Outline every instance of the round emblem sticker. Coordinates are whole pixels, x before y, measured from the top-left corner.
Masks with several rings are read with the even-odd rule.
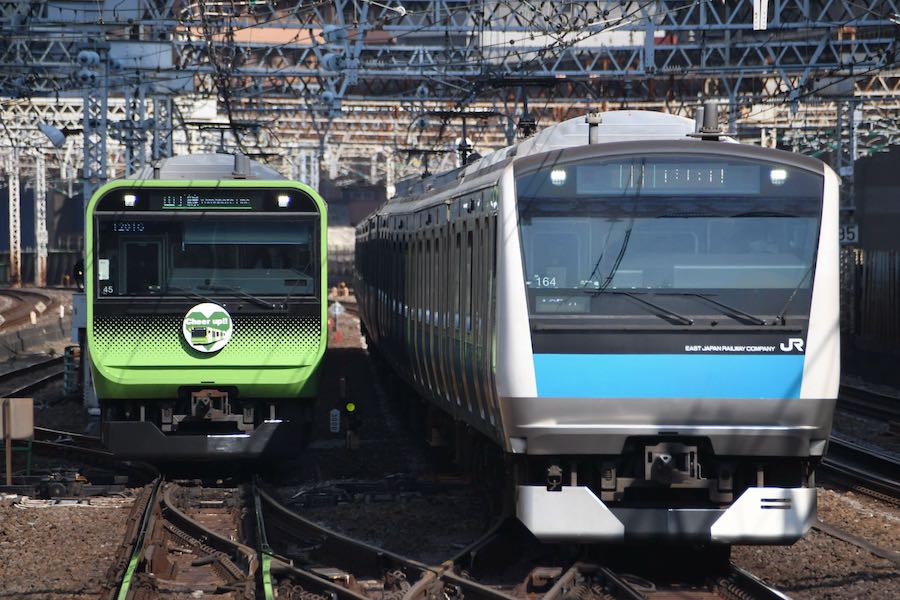
[[[185,339],[192,348],[200,352],[209,353],[217,352],[230,341],[233,331],[233,324],[230,316],[224,307],[213,303],[203,303],[195,306],[189,310],[183,320],[182,330]]]

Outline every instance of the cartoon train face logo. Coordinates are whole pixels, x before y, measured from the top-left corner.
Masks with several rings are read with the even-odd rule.
[[[183,319],[182,332],[187,343],[195,350],[205,353],[213,353],[219,351],[230,341],[233,331],[233,323],[231,317],[224,307],[213,303],[202,303],[191,308]]]

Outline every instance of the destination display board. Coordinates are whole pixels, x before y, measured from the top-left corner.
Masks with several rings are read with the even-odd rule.
[[[163,194],[160,199],[161,204],[160,208],[164,210],[168,209],[177,210],[253,210],[254,204],[252,195],[248,193],[234,194],[224,194],[218,191],[192,192],[180,193],[176,191]]]
[[[99,200],[95,208],[97,212],[161,212],[177,211],[186,213],[195,212],[286,212],[295,213],[299,212],[318,213],[317,208],[313,200],[303,191],[299,189],[279,187],[265,188],[245,187],[163,187],[135,186],[134,188],[120,187],[109,191]]]

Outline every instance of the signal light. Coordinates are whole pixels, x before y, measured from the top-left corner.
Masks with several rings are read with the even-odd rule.
[[[345,408],[347,412],[351,413],[355,411],[357,407],[356,407],[355,403],[351,402],[347,402],[349,403],[346,403]]]

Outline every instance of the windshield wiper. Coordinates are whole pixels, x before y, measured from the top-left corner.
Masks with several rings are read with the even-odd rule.
[[[174,291],[176,292],[192,298],[202,300],[209,303],[217,303],[216,301],[208,297],[193,290],[183,288],[176,286],[166,286],[166,291]]]
[[[799,215],[782,211],[772,210],[759,210],[755,211],[748,211],[729,215],[729,218],[758,217],[786,217],[797,218]]]
[[[293,296],[294,292],[301,283],[301,280],[305,287],[307,277],[305,272],[302,272],[296,269],[292,269],[298,276],[294,283],[283,299],[282,302],[286,305],[291,297]]]
[[[205,284],[203,285],[198,285],[196,288],[211,291],[222,291],[235,293],[239,296],[244,298],[260,306],[271,309],[275,309],[276,305],[275,304],[253,295],[236,286],[216,285]]]
[[[813,270],[815,262],[812,262],[803,276],[792,291],[782,309],[776,317],[776,322],[780,322],[781,325],[786,325],[786,313],[789,306],[807,278],[809,277]]]
[[[641,297],[634,293],[620,290],[597,289],[599,290],[584,290],[584,292],[596,297],[602,293],[616,295],[622,295],[641,303],[646,308],[655,310],[655,315],[667,321],[673,320],[682,325],[691,325],[695,322],[687,317],[683,316],[657,304],[649,301]]]
[[[768,325],[767,321],[763,320],[756,316],[714,299],[705,294],[694,292],[671,292],[669,293],[659,293],[659,295],[684,296],[690,296],[698,298],[706,302],[716,306],[723,310],[726,314],[740,321],[742,320],[749,321],[755,325]]]

